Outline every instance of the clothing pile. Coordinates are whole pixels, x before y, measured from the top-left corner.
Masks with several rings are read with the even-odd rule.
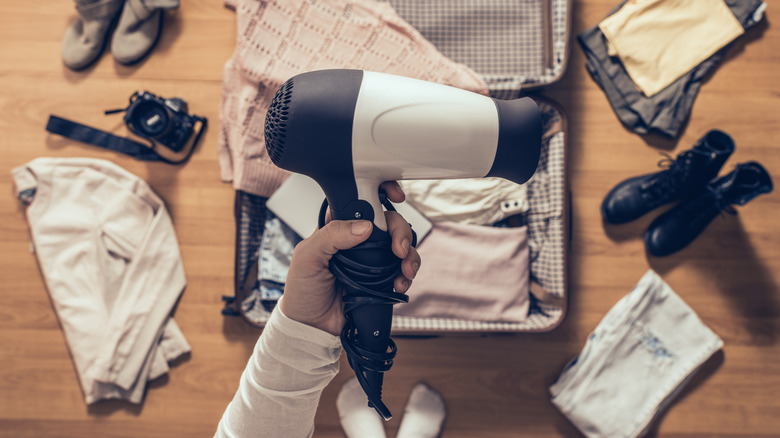
[[[714,0],[696,1],[674,0],[625,0],[603,21],[579,35],[578,40],[586,56],[586,66],[592,78],[603,90],[619,120],[629,129],[639,134],[657,132],[670,137],[677,137],[685,125],[697,95],[704,81],[718,66],[732,43],[761,21],[767,5],[761,0]]]
[[[523,60],[515,60],[508,66],[496,61],[503,49],[497,46],[501,32],[492,28],[484,44],[490,56],[481,56],[480,74],[443,52],[449,37],[427,39],[407,18],[424,20],[425,14],[411,5],[369,1],[304,0],[259,2],[228,1],[236,11],[239,29],[235,55],[225,64],[220,119],[220,162],[223,180],[232,182],[236,192],[237,249],[236,268],[236,288],[249,291],[244,295],[237,294],[238,302],[227,296],[225,314],[240,314],[254,324],[264,325],[282,292],[291,253],[300,237],[265,207],[265,201],[279,188],[289,173],[273,165],[265,150],[263,127],[267,109],[277,89],[289,78],[305,71],[328,68],[357,68],[419,78],[484,94],[508,93],[517,78],[509,79],[508,71],[523,77],[514,67]],[[416,303],[398,307],[398,315],[446,320],[523,322],[529,314],[529,239],[525,228],[486,227],[526,213],[530,206],[528,187],[498,179],[442,181],[402,181],[409,202],[434,222],[434,228],[419,249],[427,254],[429,278],[423,273],[413,284]],[[529,8],[518,8],[505,1],[493,1],[493,9],[513,12],[504,24],[513,28],[527,21],[541,27],[542,1]],[[542,75],[544,43],[538,35],[535,42],[525,42],[525,49],[533,56],[539,52],[537,65],[525,73]],[[442,284],[436,266],[447,268],[452,280]],[[475,48],[450,47],[450,53],[475,53]],[[465,264],[475,268],[468,272],[451,268]],[[462,26],[450,28],[450,32],[466,31]],[[452,8],[438,5],[442,12]]]

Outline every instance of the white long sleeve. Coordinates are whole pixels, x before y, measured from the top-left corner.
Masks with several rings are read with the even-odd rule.
[[[312,436],[314,428],[314,418],[322,391],[338,372],[339,366],[338,360],[341,350],[339,338],[323,331],[290,319],[283,314],[277,305],[261,336],[241,378],[240,385],[233,399],[226,409],[220,422],[215,437],[276,437],[295,438]]]
[[[191,350],[180,330],[171,323],[170,314],[186,285],[186,280],[175,232],[164,203],[146,182],[112,162],[91,158],[52,158],[40,157],[12,170],[18,195],[23,195],[30,203],[26,211],[36,255],[56,312],[64,333],[87,404],[110,398],[122,398],[134,403],[142,403],[147,381],[168,371],[168,360]]]

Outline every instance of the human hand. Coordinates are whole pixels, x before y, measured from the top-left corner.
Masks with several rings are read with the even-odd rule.
[[[339,335],[345,323],[343,312],[342,291],[335,288],[335,279],[329,269],[329,261],[337,251],[351,248],[366,240],[370,236],[373,225],[370,221],[357,220],[353,221],[331,221],[298,244],[294,251],[288,273],[283,297],[280,302],[282,312],[288,317],[296,321],[318,328],[334,335]],[[407,221],[398,213],[387,211],[385,216],[392,241],[391,247],[394,254],[402,259],[401,274],[394,281],[395,292],[406,293],[419,268],[421,260],[415,248],[411,247],[412,233]],[[381,184],[391,202],[404,202],[405,196],[399,184],[393,181]]]

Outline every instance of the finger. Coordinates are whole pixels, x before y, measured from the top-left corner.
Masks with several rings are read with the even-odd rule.
[[[394,290],[399,293],[406,293],[411,285],[411,281],[403,276],[398,276],[394,281]]]
[[[408,279],[411,280],[415,278],[418,272],[421,265],[421,258],[419,254],[415,248],[411,248],[406,258],[404,258],[401,265],[402,275]]]
[[[396,181],[386,181],[381,184],[380,188],[384,189],[387,195],[387,198],[392,202],[399,203],[404,202],[405,198],[405,194],[399,183]]]
[[[332,221],[316,231],[308,238],[300,243],[306,247],[305,251],[296,251],[301,254],[303,261],[315,261],[321,264],[326,264],[335,253],[341,250],[349,249],[366,240],[371,233],[372,225],[371,221],[359,220],[354,221]]]
[[[390,234],[392,241],[391,247],[394,254],[403,260],[409,253],[411,247],[412,235],[411,229],[408,223],[399,213],[390,211],[385,211],[385,218],[387,223],[388,233]]]
[[[401,268],[402,273],[394,281],[394,288],[396,292],[405,293],[411,288],[412,280],[416,275],[420,266],[421,260],[419,255],[416,249],[412,248],[408,256],[402,261]]]

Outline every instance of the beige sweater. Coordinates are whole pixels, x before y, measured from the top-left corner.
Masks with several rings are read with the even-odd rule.
[[[347,68],[377,71],[422,79],[487,94],[487,87],[481,78],[472,70],[445,57],[435,47],[399,16],[389,4],[372,0],[225,0],[237,12],[237,41],[235,51],[224,67],[218,152],[223,181],[232,181],[235,189],[261,196],[270,196],[289,174],[274,166],[266,152],[264,140],[264,123],[267,110],[276,90],[289,78],[303,72],[332,68]]]
[[[339,371],[338,359],[342,349],[339,338],[323,331],[290,319],[283,314],[277,305],[260,338],[241,378],[239,387],[234,398],[225,411],[214,437],[276,437],[295,438],[312,436],[314,428],[314,418],[322,391]]]

